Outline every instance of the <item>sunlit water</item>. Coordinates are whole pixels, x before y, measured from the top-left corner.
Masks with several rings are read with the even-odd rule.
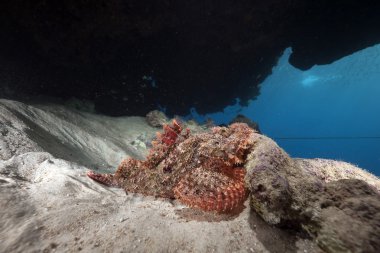
[[[292,156],[310,158],[317,157],[344,160],[360,166],[380,176],[380,44],[355,53],[329,65],[316,66],[307,71],[302,71],[295,68],[287,62],[292,49],[287,49],[279,60],[277,66],[273,68],[273,73],[261,84],[261,94],[255,101],[251,101],[247,107],[241,107],[238,102],[234,105],[226,107],[224,111],[200,116],[193,108],[191,114],[196,119],[201,122],[206,118],[211,118],[218,124],[227,123],[238,114],[242,114],[258,122],[263,133],[273,138]]]

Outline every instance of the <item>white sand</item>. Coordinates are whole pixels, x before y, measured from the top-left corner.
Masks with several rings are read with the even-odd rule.
[[[128,155],[143,158],[147,151],[146,145],[157,130],[147,125],[142,117],[111,118],[77,111],[56,105],[29,105],[7,100],[0,100],[0,252],[166,252],[319,252],[318,248],[310,241],[269,226],[247,208],[236,217],[224,217],[209,215],[190,210],[178,202],[133,194],[126,194],[123,190],[105,187],[89,179],[85,174],[89,169],[102,169],[113,173],[120,160]]]

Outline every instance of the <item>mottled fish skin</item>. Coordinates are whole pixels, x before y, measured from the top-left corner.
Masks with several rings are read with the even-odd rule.
[[[247,154],[253,147],[251,135],[255,132],[244,123],[235,123],[227,127],[214,127],[208,132],[191,135],[189,129],[183,130],[181,124],[174,120],[172,124],[163,126],[163,133],[157,133],[157,137],[152,143],[152,148],[146,160],[142,161],[131,158],[123,160],[114,174],[101,174],[89,171],[87,175],[96,181],[106,185],[124,188],[128,192],[133,192],[160,197],[176,199],[193,208],[221,213],[231,212],[242,207],[248,192],[244,183],[245,170],[244,165]]]

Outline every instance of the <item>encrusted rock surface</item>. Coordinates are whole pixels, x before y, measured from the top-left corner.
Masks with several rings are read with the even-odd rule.
[[[290,158],[275,142],[267,137],[257,134],[253,137],[256,144],[247,158],[246,169],[247,169],[246,184],[251,191],[250,202],[251,207],[268,223],[291,228],[306,232],[317,241],[318,245],[327,252],[378,252],[380,248],[380,235],[379,231],[380,217],[380,181],[374,176],[358,168],[343,162],[319,159],[320,160],[294,159]]]
[[[317,242],[320,247],[328,252],[379,252],[380,248],[380,194],[362,180],[352,179],[341,179],[343,180],[334,181],[326,184],[323,191],[319,192],[316,196],[316,201],[310,201],[311,208],[309,208],[312,215],[309,223],[304,224],[306,229],[315,233]]]
[[[145,118],[147,122],[150,126],[159,128],[163,127],[163,125],[168,123],[170,121],[168,117],[162,112],[158,110],[153,110],[147,114]]]
[[[258,123],[253,121],[247,117],[243,115],[239,114],[228,124],[236,123],[238,122],[245,123],[250,127],[256,131],[257,133],[261,134],[261,132]]]

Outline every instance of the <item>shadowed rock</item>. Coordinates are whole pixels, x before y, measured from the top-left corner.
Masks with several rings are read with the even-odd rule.
[[[380,248],[380,198],[379,191],[380,181],[374,176],[358,168],[352,169],[346,162],[330,161],[329,170],[325,170],[326,166],[326,160],[293,160],[272,140],[264,136],[257,134],[253,136],[255,144],[253,150],[247,157],[247,162],[245,166],[247,170],[246,183],[251,192],[250,201],[251,207],[268,223],[284,227],[289,227],[307,232],[311,237],[315,238],[319,246],[328,252],[378,252]]]

